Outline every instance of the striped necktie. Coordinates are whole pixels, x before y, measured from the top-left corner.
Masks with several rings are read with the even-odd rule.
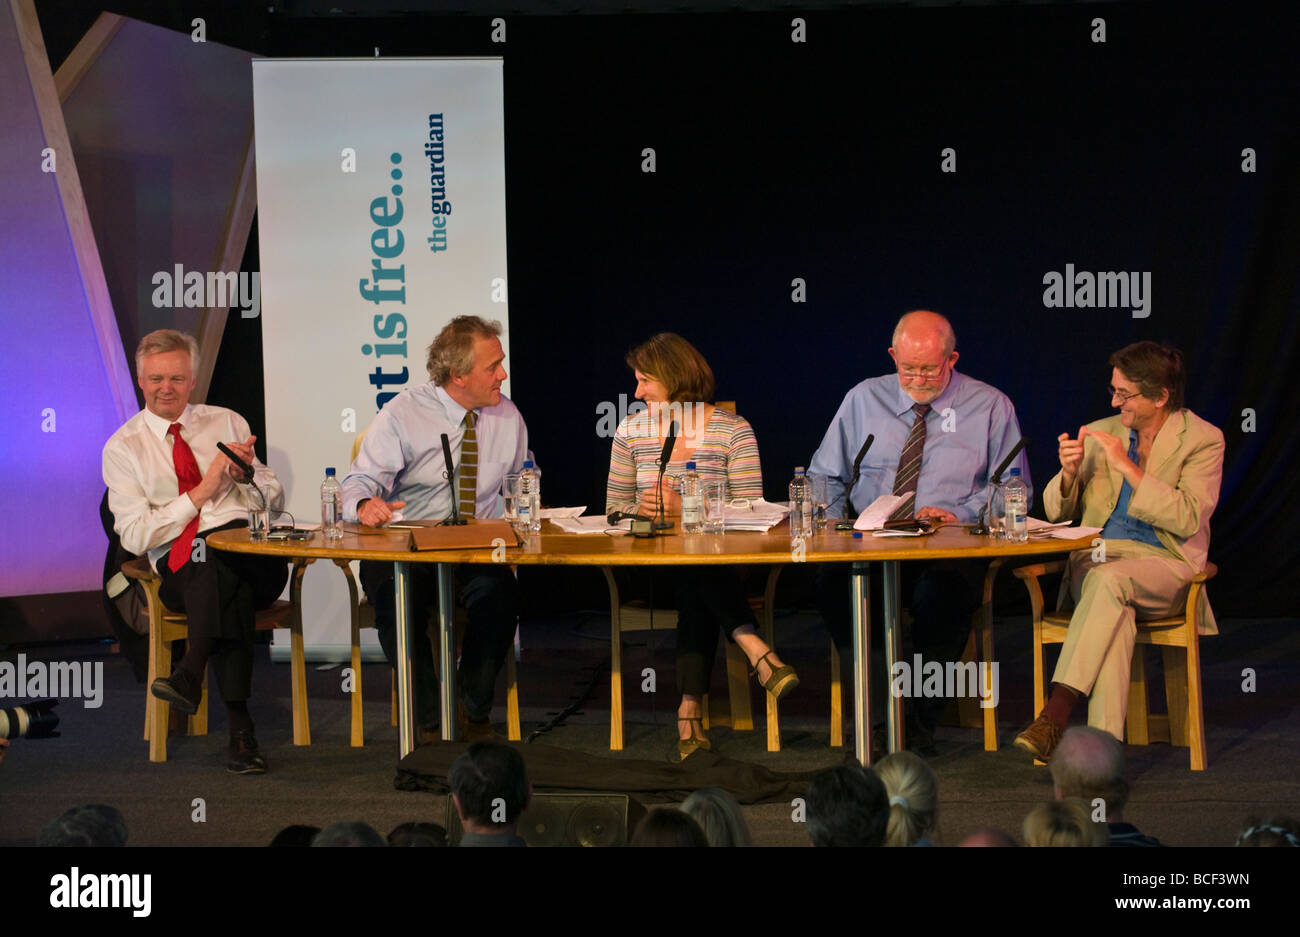
[[[890,520],[905,519],[914,516],[916,508],[915,497],[926,434],[925,417],[931,408],[928,404],[916,403],[911,408],[917,415],[901,453],[893,491],[893,495],[900,496],[910,493],[914,496],[903,504],[891,514]]]
[[[184,494],[199,484],[202,479],[196,460],[190,447],[180,434],[183,425],[174,422],[168,429],[168,433],[173,439],[172,449],[174,468],[177,474],[179,494]],[[191,557],[193,542],[198,531],[200,515],[196,514],[188,523],[179,537],[174,540],[169,551],[168,567],[172,573],[178,572]]]
[[[478,450],[474,410],[466,411],[460,454],[460,468],[458,480],[459,510],[462,518],[474,518],[476,509]]]

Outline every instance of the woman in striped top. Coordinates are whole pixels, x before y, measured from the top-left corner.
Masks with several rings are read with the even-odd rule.
[[[652,516],[657,513],[658,462],[671,422],[678,422],[680,430],[664,475],[663,506],[666,515],[681,515],[680,481],[687,461],[694,461],[701,481],[726,481],[728,498],[762,498],[760,457],[752,428],[744,418],[706,403],[714,394],[714,376],[705,359],[688,341],[672,333],[660,333],[628,353],[626,360],[637,378],[636,398],[645,402],[648,409],[629,415],[615,431],[607,489],[607,512],[621,511]],[[678,612],[676,676],[682,696],[678,711],[679,753],[683,759],[699,748],[711,748],[701,724],[701,697],[708,691],[719,629],[744,652],[759,682],[778,699],[799,684],[798,677],[758,636],[740,572],[733,567],[691,566],[669,569]]]

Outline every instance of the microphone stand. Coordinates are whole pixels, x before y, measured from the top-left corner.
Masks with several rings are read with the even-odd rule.
[[[665,514],[663,498],[663,481],[666,470],[679,429],[677,421],[673,420],[670,426],[661,455],[657,484],[657,495],[658,507],[654,527],[654,531],[665,531],[673,529],[674,524],[665,520]]]

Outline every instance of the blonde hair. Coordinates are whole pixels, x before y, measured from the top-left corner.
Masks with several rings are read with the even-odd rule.
[[[1024,820],[1022,830],[1024,840],[1027,846],[1103,846],[1107,844],[1109,836],[1107,827],[1092,820],[1086,802],[1073,798],[1041,804],[1031,810]]]
[[[474,338],[488,339],[501,336],[502,326],[498,321],[489,321],[476,316],[459,316],[451,320],[440,332],[428,349],[426,366],[431,380],[439,386],[445,385],[452,376],[461,376],[474,370]]]
[[[885,846],[911,846],[936,825],[938,801],[938,784],[934,772],[922,759],[912,752],[902,751],[887,756],[874,768],[890,799],[889,818],[884,841]]]
[[[197,342],[192,335],[169,329],[159,329],[145,335],[139,342],[135,355],[137,377],[141,377],[144,358],[152,355],[184,350],[189,354],[192,370],[197,369],[199,362],[199,350]]]

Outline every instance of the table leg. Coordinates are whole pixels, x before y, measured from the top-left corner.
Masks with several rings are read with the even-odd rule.
[[[885,647],[886,680],[891,689],[887,702],[887,728],[888,750],[892,753],[904,750],[904,705],[903,696],[892,693],[893,667],[899,656],[900,571],[898,561],[886,560],[883,564],[883,639]]]
[[[454,741],[456,736],[456,711],[455,666],[453,642],[454,630],[454,570],[450,564],[441,563],[437,565],[440,682],[441,698],[441,715],[442,737],[446,741]]]
[[[870,585],[867,562],[854,562],[852,566],[851,583],[852,629],[854,660],[854,712],[855,752],[859,762],[868,767],[871,763],[871,749],[870,738],[871,728],[869,682],[870,654],[870,608],[869,599]]]
[[[400,755],[404,757],[415,749],[415,730],[413,712],[413,687],[410,652],[412,611],[409,578],[409,563],[399,561],[394,563],[394,574],[397,656],[397,687]]]

